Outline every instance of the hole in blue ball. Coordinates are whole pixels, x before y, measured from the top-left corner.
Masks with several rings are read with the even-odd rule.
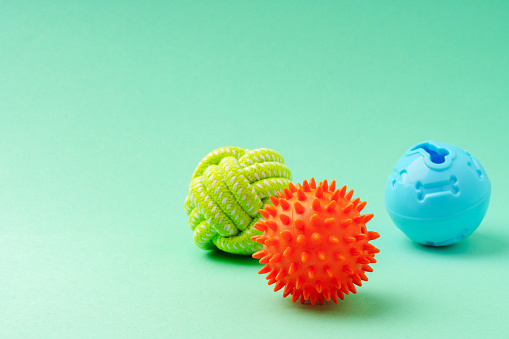
[[[449,151],[447,149],[434,146],[434,145],[427,143],[422,143],[412,148],[412,151],[416,150],[420,148],[427,152],[430,156],[431,162],[435,163],[436,164],[440,164],[445,162],[445,158],[448,154],[449,156]]]

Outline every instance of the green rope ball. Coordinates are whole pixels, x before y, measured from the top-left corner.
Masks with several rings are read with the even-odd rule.
[[[251,240],[251,237],[262,233],[252,227],[262,218],[259,211],[266,204],[271,204],[269,197],[286,188],[291,180],[291,174],[280,154],[273,150],[263,148],[250,150],[234,147],[222,147],[211,152],[203,158],[194,171],[185,203],[185,208],[189,218],[189,224],[194,233],[194,240],[197,246],[205,250],[217,248],[226,252],[245,255],[250,255],[262,249],[262,245]]]

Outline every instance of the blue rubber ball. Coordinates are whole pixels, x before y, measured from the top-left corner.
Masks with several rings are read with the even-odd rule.
[[[385,202],[386,208],[396,226],[411,239],[423,245],[436,246],[443,246],[453,244],[469,236],[477,229],[485,215],[490,201],[491,185],[486,172],[476,158],[464,150],[453,145],[431,141],[427,141],[410,147],[398,161],[388,178],[385,189]]]

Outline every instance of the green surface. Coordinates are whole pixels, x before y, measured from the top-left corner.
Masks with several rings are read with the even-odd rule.
[[[507,337],[509,288],[508,155],[509,137],[509,5],[508,1],[400,2],[361,1],[307,4],[303,2],[154,2],[114,4],[110,2],[0,2],[0,291],[0,337],[302,337]],[[256,274],[260,266],[253,259],[200,250],[194,243],[183,204],[195,165],[212,149],[228,145],[248,148],[269,147],[283,154],[295,180],[328,178],[349,185],[368,204],[364,211],[376,214],[369,227],[383,236],[374,242],[382,250],[367,283],[343,302],[316,307],[293,304],[266,285],[264,277]],[[447,142],[468,149],[484,166],[492,183],[492,201],[484,222],[470,238],[454,246],[440,249],[426,248],[413,244],[392,224],[384,208],[384,185],[394,163],[409,145],[428,139]]]

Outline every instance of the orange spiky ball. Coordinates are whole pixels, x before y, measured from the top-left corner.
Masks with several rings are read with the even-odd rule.
[[[317,186],[313,177],[309,182],[305,180],[296,186],[291,183],[283,192],[277,192],[278,197],[270,196],[274,206],[268,205],[259,212],[266,218],[253,226],[264,233],[251,238],[263,245],[263,249],[252,255],[265,265],[258,273],[262,274],[267,273],[268,285],[275,284],[274,292],[284,288],[283,297],[292,296],[292,301],[296,302],[300,298],[301,304],[309,299],[314,306],[317,301],[322,305],[324,300],[337,302],[344,299],[344,294],[356,293],[355,285],[359,286],[368,279],[365,273],[373,271],[369,264],[376,262],[374,255],[380,251],[368,242],[379,237],[379,233],[367,231],[365,224],[372,219],[373,214],[360,214],[366,203],[357,198],[352,200],[353,190],[346,192],[346,186],[336,190],[334,181],[329,185],[326,179]]]

